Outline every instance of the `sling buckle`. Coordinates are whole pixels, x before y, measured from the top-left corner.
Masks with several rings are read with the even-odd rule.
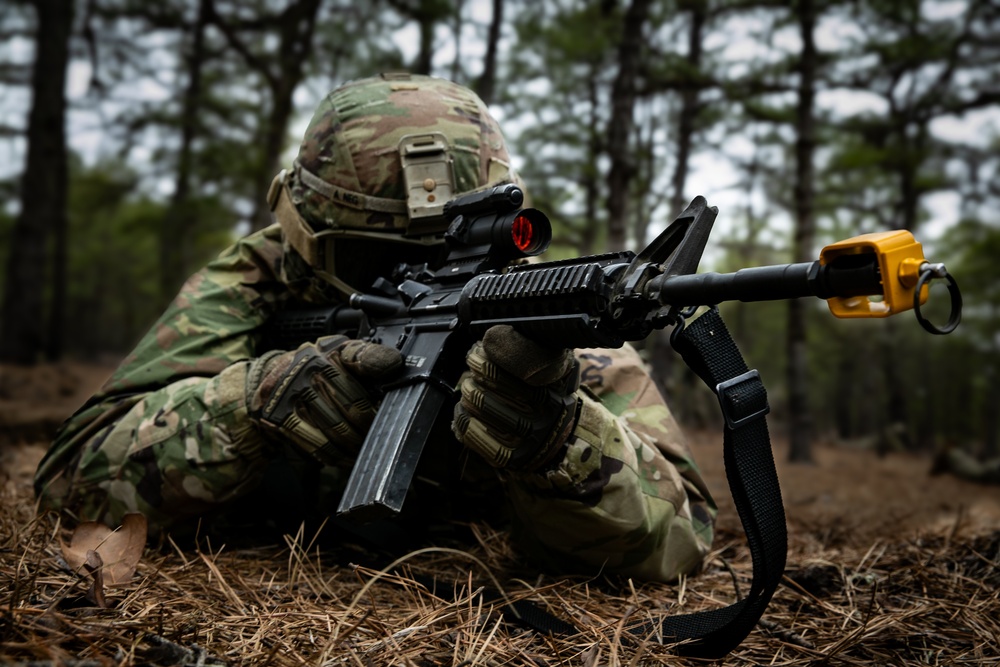
[[[715,389],[728,429],[734,430],[758,418],[762,418],[770,412],[770,407],[767,401],[767,396],[758,371],[754,369],[728,380],[718,383]]]

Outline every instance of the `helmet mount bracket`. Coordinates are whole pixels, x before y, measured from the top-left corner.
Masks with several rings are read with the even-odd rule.
[[[441,132],[432,132],[419,134],[409,134],[401,137],[398,147],[407,193],[407,210],[409,221],[406,234],[410,236],[439,233],[444,230],[444,206],[454,195],[455,190],[453,165],[448,138]]]

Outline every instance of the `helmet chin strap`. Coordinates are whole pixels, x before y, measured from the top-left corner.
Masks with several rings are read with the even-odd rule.
[[[321,243],[315,232],[301,216],[292,202],[286,182],[286,170],[282,170],[273,180],[268,193],[268,202],[275,218],[279,223],[286,241],[309,265],[316,275],[333,286],[346,302],[350,296],[358,291],[336,276],[320,268],[325,266],[325,244]]]

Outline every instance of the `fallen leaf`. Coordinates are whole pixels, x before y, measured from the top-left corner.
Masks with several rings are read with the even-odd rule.
[[[125,585],[132,577],[145,547],[147,532],[147,523],[143,514],[131,513],[125,515],[121,528],[113,530],[98,522],[83,522],[74,531],[69,545],[62,543],[63,556],[71,568],[78,572],[88,563],[88,552],[95,551],[103,563],[101,570],[103,577],[103,583],[109,587]]]

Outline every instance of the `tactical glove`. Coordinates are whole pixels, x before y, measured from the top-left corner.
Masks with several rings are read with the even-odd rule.
[[[255,360],[249,370],[247,382],[247,402],[251,419],[270,435],[288,439],[308,455],[322,463],[331,464],[341,463],[357,454],[376,413],[375,403],[368,388],[397,374],[403,367],[403,358],[397,350],[386,346],[339,336],[329,336],[301,346],[296,350],[271,352]]]
[[[461,384],[461,400],[455,410],[452,428],[459,441],[482,456],[496,468],[526,471],[536,470],[556,459],[574,428],[578,411],[579,364],[569,349],[552,350],[529,340],[509,326],[499,325],[488,329],[481,342],[474,345],[466,357],[470,372]]]

